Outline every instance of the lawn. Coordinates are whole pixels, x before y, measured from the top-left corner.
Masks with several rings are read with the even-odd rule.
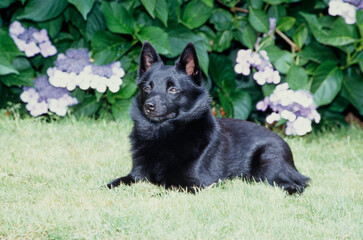
[[[286,138],[293,151],[297,168],[312,179],[310,186],[301,196],[288,196],[280,189],[261,183],[246,183],[239,179],[232,180],[204,190],[194,195],[182,192],[168,191],[148,183],[140,183],[111,190],[100,188],[100,186],[115,178],[128,173],[131,167],[130,145],[127,137],[133,124],[128,120],[120,122],[69,119],[48,123],[44,121],[31,119],[17,120],[1,117],[0,122],[0,239],[363,239],[363,130],[356,127],[339,129],[311,134],[305,137],[292,137]]]

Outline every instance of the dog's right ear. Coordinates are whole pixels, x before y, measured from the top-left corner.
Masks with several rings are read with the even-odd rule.
[[[138,76],[140,77],[151,68],[152,64],[162,61],[160,57],[152,45],[147,41],[145,41],[142,48],[140,56],[140,60],[138,72]]]

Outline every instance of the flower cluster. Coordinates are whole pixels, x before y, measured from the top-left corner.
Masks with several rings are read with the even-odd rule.
[[[65,116],[67,112],[67,107],[74,105],[78,103],[77,99],[70,96],[69,92],[64,88],[58,88],[51,85],[48,80],[46,76],[41,76],[34,80],[34,87],[24,87],[24,90],[20,96],[21,100],[26,103],[27,103],[26,108],[32,116],[36,117],[48,113],[49,110],[60,116]]]
[[[112,92],[118,92],[122,83],[122,78],[125,74],[124,70],[121,67],[121,63],[118,61],[102,66],[98,66],[92,63],[89,58],[87,49],[68,49],[65,54],[59,54],[55,63],[55,67],[47,69],[47,73],[51,84],[56,87],[62,87],[66,88],[70,91],[74,90],[77,86],[84,90],[91,88],[96,89],[97,91],[102,93],[106,91],[107,87]]]
[[[251,73],[251,67],[254,67],[257,71],[253,75],[254,80],[260,85],[264,85],[266,83],[271,83],[278,84],[281,80],[281,78],[278,71],[274,69],[272,65],[269,60],[269,58],[266,51],[263,50],[259,52],[254,52],[250,49],[244,50],[243,49],[238,51],[236,60],[237,64],[235,66],[235,72],[246,76]]]
[[[336,15],[342,16],[347,24],[354,24],[356,21],[356,9],[363,9],[363,1],[361,0],[345,0],[347,1],[339,0],[330,0],[329,5],[329,10],[328,8],[329,15],[334,16],[338,16]]]
[[[257,110],[265,111],[269,106],[273,112],[267,116],[266,121],[267,123],[271,124],[276,121],[278,121],[282,118],[287,120],[285,131],[286,135],[304,135],[312,130],[311,124],[313,119],[316,123],[320,123],[320,116],[316,109],[317,107],[314,102],[312,94],[310,92],[303,90],[292,91],[286,82],[277,86],[274,91],[269,97],[265,97],[264,100],[258,102],[256,106]]]
[[[57,49],[53,46],[49,39],[48,34],[46,29],[38,30],[32,27],[28,29],[24,28],[19,21],[14,21],[11,25],[10,23],[9,32],[12,39],[13,39],[19,50],[25,53],[27,57],[32,57],[40,53],[44,58],[55,55],[57,53]]]

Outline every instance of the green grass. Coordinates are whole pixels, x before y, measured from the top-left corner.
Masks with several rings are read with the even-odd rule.
[[[127,136],[132,126],[130,121],[118,122],[84,120],[80,121],[66,120],[50,123],[30,119],[14,120],[0,118],[0,239],[363,239],[363,131],[357,127],[310,135],[303,138],[286,138],[293,151],[297,168],[312,179],[311,185],[302,196],[288,196],[281,189],[269,186],[263,183],[247,183],[237,179],[203,190],[195,195],[174,191],[168,191],[148,183],[140,183],[111,190],[98,188],[103,184],[117,177],[127,174],[131,167],[130,145]]]

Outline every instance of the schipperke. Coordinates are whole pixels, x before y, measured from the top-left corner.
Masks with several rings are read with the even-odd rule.
[[[249,180],[266,181],[272,185],[276,184],[291,194],[296,192],[301,193],[307,185],[309,178],[299,173],[294,165],[292,153],[288,145],[281,137],[269,130],[256,124],[242,120],[223,118],[217,119],[212,115],[210,107],[210,98],[202,83],[201,73],[195,48],[191,42],[185,48],[174,66],[164,65],[157,52],[149,42],[145,42],[141,51],[137,83],[139,94],[134,100],[131,109],[131,115],[134,125],[130,137],[132,148],[133,167],[129,175],[113,180],[106,186],[112,188],[122,184],[128,184],[143,180],[169,188],[174,187],[191,190],[197,187],[205,187],[222,180],[237,177],[241,177]]]

